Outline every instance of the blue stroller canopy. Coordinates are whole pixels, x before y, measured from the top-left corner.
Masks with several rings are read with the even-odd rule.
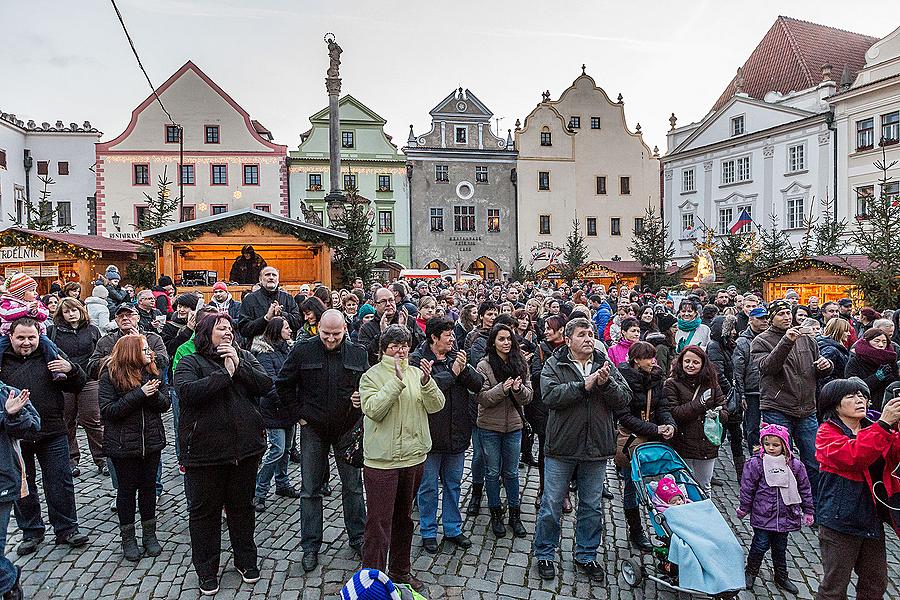
[[[689,467],[672,447],[664,443],[652,442],[643,444],[633,449],[631,458],[632,480],[637,483],[642,481],[644,477],[654,478],[680,470],[690,471]]]

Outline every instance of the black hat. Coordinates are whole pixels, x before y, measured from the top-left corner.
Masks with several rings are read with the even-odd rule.
[[[852,299],[847,298],[843,298],[838,301],[839,306],[844,307],[852,307],[853,303]]]
[[[792,306],[787,300],[781,299],[777,299],[769,304],[768,309],[769,315],[770,317],[784,310],[791,310]]]
[[[180,305],[188,308],[191,310],[196,310],[198,303],[199,299],[196,294],[190,293],[185,293],[176,297],[174,304],[176,306]]]
[[[139,314],[137,308],[133,305],[127,302],[119,305],[115,310],[114,317],[124,312],[130,312],[134,314]]]
[[[677,319],[675,316],[668,313],[664,313],[657,316],[657,324],[660,330],[664,332],[672,327],[677,324]]]
[[[174,285],[171,277],[167,275],[161,275],[158,280],[158,286],[161,287],[171,286]]]

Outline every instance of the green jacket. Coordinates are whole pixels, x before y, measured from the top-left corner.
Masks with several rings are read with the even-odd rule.
[[[365,466],[380,469],[393,469],[411,467],[425,462],[432,445],[429,426],[428,415],[438,412],[444,407],[445,398],[432,377],[423,387],[421,381],[422,372],[404,360],[402,367],[404,374],[402,382],[395,374],[395,358],[385,355],[380,361],[363,374],[360,383],[361,408],[364,415],[364,438],[363,445]]]
[[[178,362],[186,356],[196,353],[194,338],[194,334],[193,333],[189,339],[178,347],[172,361],[172,373],[177,368]]]

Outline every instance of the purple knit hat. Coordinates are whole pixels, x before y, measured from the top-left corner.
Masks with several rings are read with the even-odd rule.
[[[761,442],[765,436],[775,436],[781,439],[785,449],[785,453],[787,457],[791,456],[790,436],[787,428],[776,424],[767,424],[763,423],[759,433],[760,440]],[[765,454],[765,450],[761,443],[760,453],[761,456]]]

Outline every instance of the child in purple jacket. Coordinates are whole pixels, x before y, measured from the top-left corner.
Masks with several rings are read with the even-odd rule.
[[[750,514],[750,522],[754,532],[745,569],[746,589],[752,589],[765,554],[771,546],[776,586],[792,594],[798,594],[798,589],[788,578],[786,551],[789,532],[799,530],[801,525],[810,526],[814,520],[814,510],[810,484],[804,464],[791,454],[788,431],[784,426],[764,424],[760,431],[761,447],[760,453],[745,464],[740,488],[740,505],[736,512],[740,519]]]

